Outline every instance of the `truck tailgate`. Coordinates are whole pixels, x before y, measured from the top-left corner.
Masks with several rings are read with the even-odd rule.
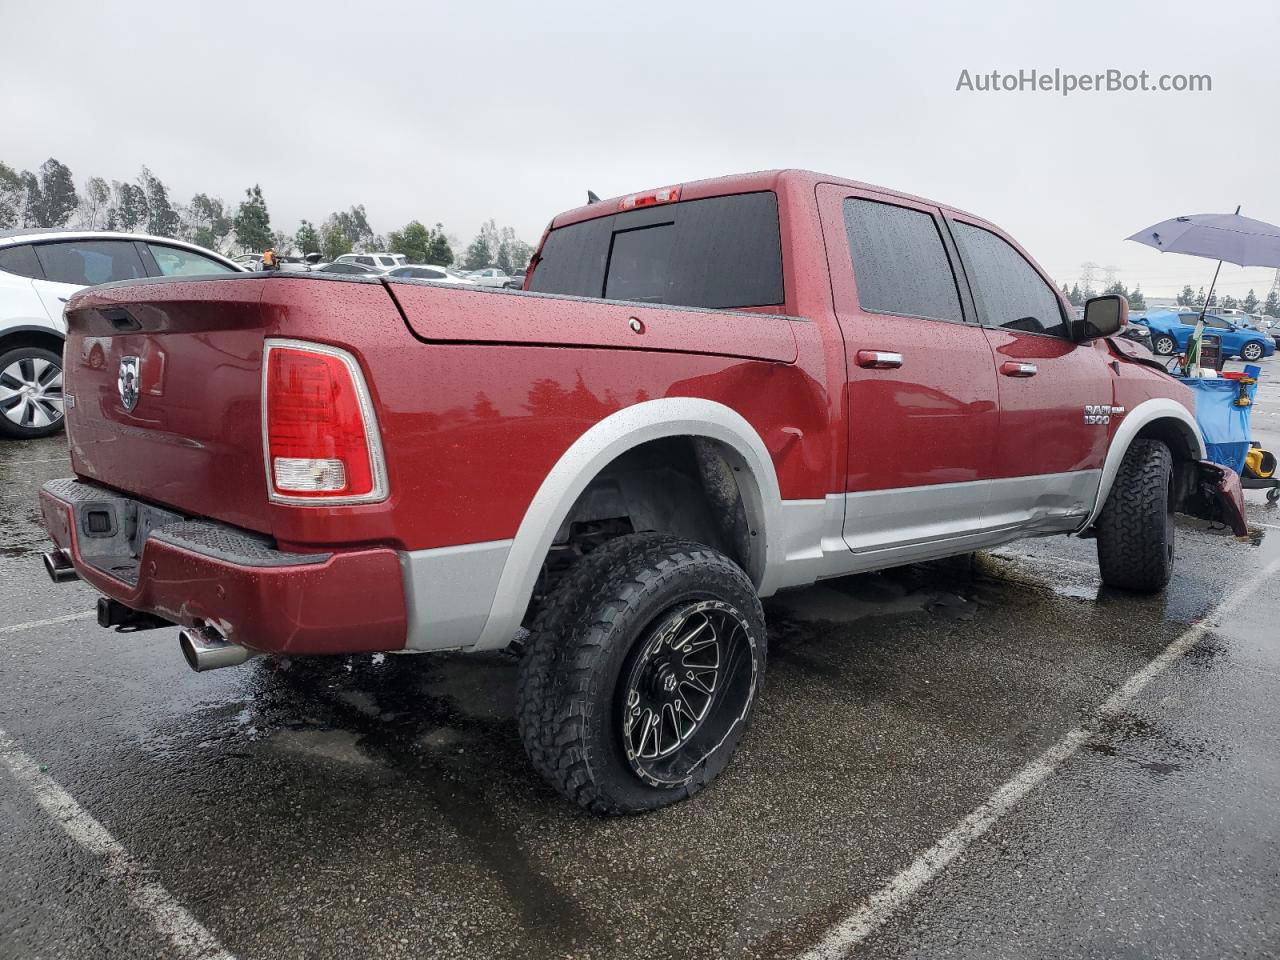
[[[68,432],[74,470],[80,475],[190,514],[196,514],[264,533],[271,529],[262,450],[260,388],[264,327],[260,303],[265,285],[261,280],[233,278],[216,282],[169,282],[96,288],[73,299],[67,311],[69,333],[64,356]]]

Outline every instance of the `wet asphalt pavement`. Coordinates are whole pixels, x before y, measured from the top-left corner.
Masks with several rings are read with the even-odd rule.
[[[1280,557],[1280,512],[1248,493],[1255,543],[1182,522],[1176,578],[1164,596],[1138,598],[1101,589],[1090,541],[1032,540],[967,559],[829,582],[770,601],[770,675],[753,729],[724,777],[696,800],[651,816],[606,821],[577,812],[528,768],[512,721],[514,661],[505,655],[376,656],[307,662],[264,661],[197,676],[185,667],[172,629],[120,635],[95,626],[89,587],[51,584],[38,563],[44,540],[33,494],[43,480],[69,474],[62,437],[0,447],[0,729],[125,847],[141,868],[237,958],[457,957],[464,958],[798,956],[1072,728],[1087,727],[1086,742],[856,948],[870,957],[1268,957],[1280,951],[1280,594],[1269,577],[1121,710],[1097,721],[1097,708],[1233,590]],[[78,846],[11,769],[0,766],[0,958],[178,956],[99,856]],[[1280,451],[1280,361],[1268,361],[1255,437]]]

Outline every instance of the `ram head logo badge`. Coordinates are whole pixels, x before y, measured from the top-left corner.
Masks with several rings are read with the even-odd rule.
[[[135,356],[123,356],[120,360],[118,376],[118,389],[122,405],[126,412],[132,412],[138,403],[140,392],[140,359]]]

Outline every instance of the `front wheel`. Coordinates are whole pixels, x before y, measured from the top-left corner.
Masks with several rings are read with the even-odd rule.
[[[1099,563],[1102,579],[1107,586],[1142,592],[1155,592],[1164,588],[1170,580],[1175,548],[1174,502],[1172,493],[1173,463],[1170,449],[1161,442],[1153,440],[1135,440],[1126,452],[1106,502],[1095,525]]]
[[[1161,356],[1172,356],[1178,347],[1173,337],[1163,334],[1155,337],[1152,343],[1152,348],[1154,353]]]
[[[36,346],[21,346],[0,354],[0,435],[16,439],[33,439],[54,433],[63,427],[63,395],[62,358],[50,350]]]
[[[1249,341],[1242,347],[1241,354],[1242,358],[1247,361],[1257,361],[1262,357],[1265,351],[1263,346],[1260,342],[1254,341]]]
[[[751,579],[726,556],[706,546],[658,534],[641,534],[615,538],[579,561],[551,595],[535,621],[520,669],[517,714],[521,735],[534,767],[565,796],[595,813],[632,813],[656,809],[696,794],[725,768],[744,734],[764,677],[767,641],[763,613]]]

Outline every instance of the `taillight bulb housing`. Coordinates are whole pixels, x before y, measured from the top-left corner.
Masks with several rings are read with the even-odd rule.
[[[386,474],[376,420],[360,367],[350,353],[335,347],[292,340],[267,340],[263,366],[263,433],[269,492],[274,501],[319,504],[373,502],[386,497]]]

